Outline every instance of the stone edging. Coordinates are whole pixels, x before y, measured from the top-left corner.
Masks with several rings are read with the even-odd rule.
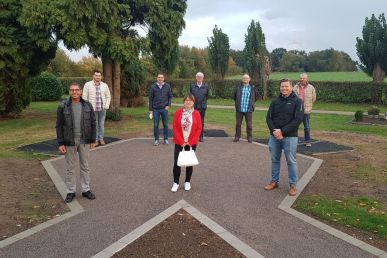
[[[208,228],[228,243],[234,248],[240,252],[247,257],[255,257],[257,258],[264,257],[218,224],[203,214],[184,200],[181,200],[176,203],[146,222],[103,250],[92,257],[93,258],[108,258],[113,256],[113,255],[121,250],[149,231],[157,225],[178,211],[178,210],[183,209]]]

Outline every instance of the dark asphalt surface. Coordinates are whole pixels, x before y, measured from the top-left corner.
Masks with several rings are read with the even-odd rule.
[[[86,211],[30,236],[0,250],[0,257],[89,257],[99,252],[178,201],[182,198],[261,254],[268,257],[372,257],[372,255],[288,214],[277,207],[287,194],[287,171],[284,163],[282,169],[280,187],[269,193],[262,188],[270,179],[270,160],[267,148],[256,144],[250,144],[244,141],[233,143],[231,138],[206,138],[204,143],[198,145],[197,154],[200,164],[194,168],[191,191],[187,192],[182,189],[185,174],[184,170],[181,179],[181,186],[177,193],[171,193],[173,156],[173,144],[154,147],[152,139],[136,139],[100,148],[90,153],[91,177],[91,186],[97,198],[92,201],[82,198],[79,189],[76,197]],[[302,157],[298,157],[300,178],[313,161]],[[64,171],[64,158],[53,162],[53,166],[63,175]]]

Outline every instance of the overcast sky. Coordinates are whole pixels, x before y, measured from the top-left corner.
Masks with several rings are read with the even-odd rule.
[[[376,14],[387,13],[387,0],[296,0],[292,1],[284,0],[242,0],[238,1],[216,0],[187,0],[188,6],[185,17],[186,26],[179,40],[180,45],[186,45],[204,48],[208,46],[207,38],[212,36],[212,31],[216,23],[221,30],[228,35],[231,49],[243,50],[244,44],[244,36],[252,19],[260,22],[266,38],[266,45],[269,51],[280,47],[290,50],[294,49],[307,51],[307,52],[331,48],[347,52],[353,59],[358,60],[355,47],[357,37],[361,37],[365,17],[370,17],[372,13]],[[71,58],[77,61],[83,55],[87,55],[87,49],[82,51],[70,54]]]

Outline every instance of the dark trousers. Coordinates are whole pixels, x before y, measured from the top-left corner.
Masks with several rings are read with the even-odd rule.
[[[206,109],[197,109],[197,111],[199,111],[201,117],[202,125],[202,129],[200,137],[203,138],[204,128],[204,121]]]
[[[305,142],[311,141],[309,140],[311,139],[310,132],[310,114],[304,114],[303,120],[304,132],[304,136]]]
[[[175,183],[179,184],[179,180],[181,172],[181,167],[177,166],[177,162],[180,150],[181,152],[183,148],[179,145],[175,144],[174,157],[174,164],[173,171],[174,183]],[[191,176],[192,176],[193,168],[191,165],[190,167],[186,167],[186,175],[185,182],[190,182]],[[191,149],[196,150],[197,145],[193,145]],[[190,146],[186,145],[185,148],[185,150],[189,150],[190,148]]]
[[[236,111],[236,125],[235,138],[238,138],[238,140],[241,136],[241,127],[243,119],[243,117],[245,117],[246,123],[246,129],[247,137],[248,139],[252,139],[252,112],[240,112]]]
[[[154,131],[154,138],[155,140],[159,140],[159,123],[160,117],[161,115],[163,126],[163,132],[164,140],[167,139],[168,139],[168,110],[164,109],[154,109],[153,112]]]

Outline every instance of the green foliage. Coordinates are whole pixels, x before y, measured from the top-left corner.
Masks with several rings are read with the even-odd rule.
[[[75,82],[78,83],[83,89],[84,84],[92,79],[89,77],[59,77],[61,78],[57,78],[60,80],[62,88],[62,92],[63,94],[67,94],[68,92],[68,88],[71,83]]]
[[[194,47],[184,46],[180,46],[179,50],[180,54],[177,69],[177,75],[176,77],[184,79],[195,78],[196,73],[200,71],[204,74],[206,78],[211,78],[212,76],[210,69],[208,53],[207,49],[203,49]]]
[[[362,121],[363,119],[363,111],[361,110],[357,110],[355,113],[354,118],[355,116],[355,121],[359,122],[357,121]]]
[[[131,97],[144,95],[144,92],[141,92],[141,84],[144,82],[146,73],[145,70],[144,65],[139,61],[141,60],[131,60],[131,62],[125,63],[122,66],[121,80],[122,88],[122,93],[123,97]]]
[[[216,75],[217,73],[218,78],[224,79],[228,68],[229,54],[230,49],[228,36],[219,29],[216,24],[213,30],[213,35],[208,40],[209,45],[208,50],[209,61],[211,69]]]
[[[45,72],[33,78],[30,82],[31,92],[33,102],[34,101],[48,101],[59,100],[64,92],[63,93],[61,83],[53,74],[47,73]]]
[[[368,115],[379,115],[380,111],[380,110],[377,106],[374,106],[370,107],[367,111]]]
[[[280,71],[280,63],[283,56],[287,51],[286,49],[282,48],[275,48],[270,54],[272,61],[272,70],[275,71]]]
[[[304,51],[291,50],[283,54],[283,55],[280,61],[280,68],[278,68],[282,71],[297,72],[304,72],[305,70],[307,55]]]
[[[115,109],[117,110],[113,111],[109,109],[109,110],[106,111],[106,119],[109,120],[116,121],[120,121],[122,118],[121,110],[119,109]]]
[[[244,66],[244,54],[243,50],[236,50],[230,49],[230,57],[233,59],[237,66],[241,67],[242,69]]]
[[[376,68],[379,66],[385,73],[387,70],[387,26],[384,14],[379,15],[377,19],[373,13],[371,18],[365,17],[365,24],[363,27],[362,34],[363,38],[356,37],[357,42],[356,44],[357,54],[361,62],[360,68],[369,75],[373,76]],[[376,79],[374,76],[374,81],[377,82]]]
[[[339,224],[362,229],[376,234],[385,239],[387,239],[387,215],[385,211],[387,207],[383,207],[383,203],[376,199],[364,197],[358,197],[342,199],[332,199],[320,196],[306,196],[297,201],[296,208],[318,217],[324,220]]]
[[[250,75],[253,80],[260,81],[260,73],[262,66],[263,58],[269,54],[266,48],[265,40],[265,36],[262,30],[260,23],[252,20],[247,30],[247,34],[245,34],[245,45],[244,49],[245,63],[245,68]]]
[[[320,51],[314,51],[309,53],[306,58],[305,71],[309,72],[313,72],[317,71],[319,72],[338,71],[357,71],[357,67],[356,62],[352,60],[350,56],[346,53],[342,51],[337,51],[332,48]]]
[[[20,112],[29,105],[30,99],[30,90],[28,82],[30,78],[38,74],[45,69],[48,63],[49,59],[53,58],[55,54],[57,43],[46,30],[41,30],[31,25],[25,24],[20,20],[25,7],[26,1],[14,0],[5,0],[1,2],[0,13],[0,73],[0,113],[11,114],[16,114]]]
[[[163,1],[159,0],[152,3],[153,4],[148,4],[149,11],[147,20],[149,21],[150,26],[148,34],[150,41],[150,49],[152,53],[152,58],[157,68],[168,75],[172,74],[177,64],[179,51],[178,39],[185,25],[184,19],[183,19],[187,6],[186,1],[176,0]]]

